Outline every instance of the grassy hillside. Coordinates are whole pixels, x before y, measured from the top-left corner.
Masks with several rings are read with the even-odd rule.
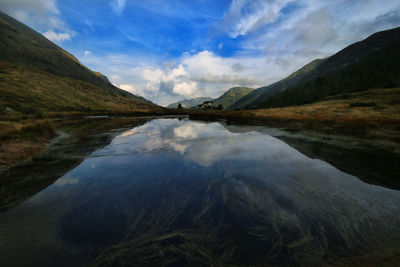
[[[342,92],[399,85],[398,84],[398,65],[398,52],[396,48],[399,46],[400,38],[400,28],[393,29],[376,33],[364,40],[351,45],[328,58],[313,61],[291,75],[284,79],[268,86],[257,89],[231,106],[231,109],[242,108],[248,109],[261,108],[269,106],[278,106],[307,103],[307,102],[321,100],[325,96]],[[286,92],[298,87],[309,88],[310,86],[314,88],[301,94],[287,93]],[[270,99],[273,95],[277,95],[272,102]],[[326,90],[325,86],[333,88]],[[324,92],[319,92],[321,88]],[[385,66],[381,67],[382,62]]]
[[[227,91],[221,96],[213,101],[213,105],[217,107],[217,106],[222,105],[222,106],[224,110],[229,109],[229,106],[236,102],[240,99],[248,94],[253,90],[252,88],[242,87],[233,87],[235,88],[231,88]]]
[[[41,114],[69,112],[111,112],[115,113],[128,112],[146,112],[154,110],[160,110],[160,108],[145,99],[115,87],[110,83],[106,77],[85,67],[73,56],[50,41],[40,34],[0,11],[0,115],[19,114]]]
[[[179,104],[181,104],[183,108],[189,108],[194,107],[206,101],[210,101],[213,100],[212,98],[208,97],[199,97],[197,98],[187,99],[173,103],[167,106],[169,108],[177,108]]]
[[[264,102],[260,102],[260,106],[267,107],[280,107],[284,106],[297,105],[314,102],[335,94],[361,91],[373,88],[388,88],[395,87],[400,85],[400,40],[388,47],[380,50],[361,59],[357,63],[349,65],[341,69],[320,75],[305,83],[297,86],[292,87],[278,94],[271,97]]]
[[[304,105],[285,107],[250,110],[227,111],[192,112],[190,116],[194,118],[222,118],[238,120],[242,120],[248,123],[254,119],[255,122],[288,125],[292,122],[296,123],[305,122],[308,130],[314,123],[320,131],[328,122],[331,125],[341,128],[341,125],[345,124],[354,130],[361,131],[368,127],[374,130],[387,131],[383,129],[392,129],[383,135],[393,134],[397,137],[400,130],[400,88],[383,88],[379,89],[372,89],[360,92],[347,93],[331,96],[324,100]]]
[[[244,111],[254,116],[275,119],[291,119],[298,120],[344,122],[355,123],[371,123],[377,127],[381,124],[389,123],[396,127],[400,127],[400,88],[384,88],[380,89],[372,89],[361,92],[346,93],[328,97],[325,100],[299,106],[295,106]]]
[[[122,113],[145,112],[163,111],[160,107],[148,103],[137,98],[127,97],[106,89],[91,84],[83,81],[59,76],[43,71],[23,67],[0,61],[0,118],[17,117],[20,115],[41,117],[46,116],[80,113]]]
[[[306,65],[286,78],[270,85],[256,89],[251,92],[234,103],[228,108],[231,110],[249,108],[258,108],[258,103],[261,102],[293,85],[297,84],[302,81],[307,79],[314,74],[316,69],[325,59],[317,59]]]

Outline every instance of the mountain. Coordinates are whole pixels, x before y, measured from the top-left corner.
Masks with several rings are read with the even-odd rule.
[[[146,112],[162,109],[143,98],[120,89],[111,84],[105,76],[86,67],[82,64],[72,55],[56,45],[37,32],[0,11],[0,113],[8,112],[26,114],[38,113],[43,114],[71,112],[90,112],[94,113],[105,112],[110,113],[133,112]]]
[[[177,102],[171,104],[166,107],[171,108],[177,108],[179,104],[181,104],[183,108],[189,108],[194,107],[206,101],[210,101],[213,100],[212,98],[208,97],[196,97],[198,98],[187,99]]]
[[[400,58],[399,54],[400,40],[400,28],[393,29],[376,33],[364,40],[353,44],[345,48],[334,55],[324,59],[318,59],[306,65],[286,78],[268,86],[257,89],[230,106],[230,109],[247,109],[304,104],[323,99],[327,96],[340,93],[364,90],[374,88],[393,87],[400,84]]]
[[[243,97],[250,93],[250,92],[254,90],[255,89],[244,87],[235,87],[228,89],[223,95],[213,101],[213,106],[217,107],[221,104],[224,110],[229,109],[229,106],[234,103],[241,99]]]

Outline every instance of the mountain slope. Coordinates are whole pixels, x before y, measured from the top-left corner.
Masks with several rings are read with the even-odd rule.
[[[206,101],[210,101],[213,100],[212,98],[208,97],[197,97],[199,98],[187,99],[173,103],[167,106],[169,108],[177,108],[179,104],[181,104],[183,108],[189,108],[194,107],[200,104],[201,104]]]
[[[392,45],[396,46],[398,41],[400,40],[400,28],[389,30],[376,33],[364,40],[353,44],[345,48],[334,55],[325,59],[316,60],[308,64],[286,78],[268,86],[257,89],[231,106],[231,109],[242,108],[261,108],[267,106],[269,98],[290,88],[302,85],[312,80],[332,73],[336,71],[344,70],[366,58],[374,55],[380,51],[385,49]],[[367,87],[364,89],[371,88],[372,87]]]
[[[229,109],[228,107],[232,104],[236,102],[240,99],[248,94],[255,89],[244,87],[235,87],[229,89],[221,96],[213,101],[213,106],[217,106],[222,105],[223,109]]]
[[[400,40],[391,45],[367,56],[361,59],[356,63],[347,65],[343,68],[319,75],[305,83],[289,88],[282,92],[269,98],[265,102],[261,102],[259,106],[270,107],[279,107],[311,103],[322,100],[330,96],[346,93],[358,92],[378,88],[392,88],[400,86]],[[393,104],[396,104],[396,100],[393,98]]]
[[[0,112],[4,112],[7,108],[16,112],[29,113],[35,110],[43,113],[75,111],[80,112],[88,111],[95,112],[129,112],[142,111],[160,108],[141,97],[136,96],[112,85],[106,77],[89,69],[80,63],[76,58],[41,35],[28,27],[0,11],[0,70],[1,74],[0,85]]]
[[[269,97],[278,93],[284,90],[289,87],[299,83],[304,80],[306,80],[313,75],[316,69],[325,59],[318,59],[311,62],[304,66],[300,69],[284,79],[267,86],[259,88],[253,91],[236,102],[232,104],[229,108],[231,110],[237,109],[252,108],[257,108],[259,103],[265,101]]]

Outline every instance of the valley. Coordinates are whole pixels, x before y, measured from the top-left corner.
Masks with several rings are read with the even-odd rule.
[[[70,0],[41,3],[21,1],[0,3],[0,266],[400,266],[400,31],[393,5],[378,3],[381,9],[370,8],[368,13],[376,14],[376,21],[367,23],[367,16],[349,21],[333,16],[334,10],[350,10],[357,4],[327,2],[324,8],[298,13],[308,5],[273,1],[245,1],[192,3],[201,7],[189,8],[189,3],[155,1],[156,13],[147,2],[117,1],[95,7],[89,2],[76,8]],[[308,17],[295,25],[285,20],[293,14]],[[335,17],[339,23],[325,29]],[[386,6],[389,13],[380,13]],[[330,4],[336,7],[328,12]]]

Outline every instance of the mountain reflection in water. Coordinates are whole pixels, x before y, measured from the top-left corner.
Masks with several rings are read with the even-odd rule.
[[[400,192],[364,183],[355,177],[345,173],[320,160],[310,159],[280,140],[260,132],[231,133],[220,123],[203,123],[174,119],[158,119],[120,134],[108,146],[93,153],[79,165],[25,203],[0,215],[0,265],[48,266],[95,265],[157,266],[161,264],[174,266],[187,265],[308,265],[351,263],[398,263],[400,236]]]

